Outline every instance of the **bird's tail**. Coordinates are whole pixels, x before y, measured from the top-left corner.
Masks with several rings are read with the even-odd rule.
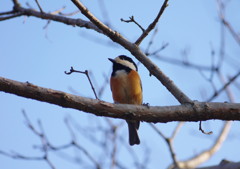
[[[129,133],[129,143],[131,146],[136,144],[140,144],[140,141],[137,131],[139,127],[139,123],[141,122],[138,121],[127,121],[128,125]]]

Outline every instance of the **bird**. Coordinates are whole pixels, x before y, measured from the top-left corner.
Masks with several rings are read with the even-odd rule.
[[[128,104],[141,105],[142,103],[143,98],[142,93],[142,85],[140,77],[138,73],[138,68],[135,62],[129,57],[124,55],[120,55],[114,59],[110,58],[108,58],[112,63],[112,71],[110,81],[110,85],[114,102],[115,103],[124,104]],[[140,141],[137,130],[138,130],[140,125],[140,121],[136,120],[126,120],[127,124],[128,124],[129,138],[129,143],[131,146],[140,144]]]

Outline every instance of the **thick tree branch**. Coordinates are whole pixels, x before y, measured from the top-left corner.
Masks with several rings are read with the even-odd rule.
[[[11,15],[15,17],[20,16],[32,16],[43,19],[57,21],[55,22],[60,22],[69,25],[83,27],[85,28],[94,30],[99,33],[104,33],[99,29],[92,23],[91,22],[80,19],[74,19],[66,17],[60,15],[56,15],[51,13],[46,13],[42,11],[37,11],[33,9],[28,9],[20,6],[20,4],[15,0],[17,2],[13,2],[15,3],[14,10],[15,14]],[[13,18],[12,16],[11,18]]]
[[[22,13],[17,12],[19,13],[12,12],[11,15],[9,14],[6,16],[0,17],[0,21],[8,20],[14,18],[18,17],[22,15]]]
[[[71,0],[78,8],[81,12],[84,15],[101,30],[102,30],[104,34],[108,36],[111,40],[121,45],[125,48],[132,53],[132,55],[136,57],[149,71],[151,75],[153,75],[169,90],[181,104],[188,103],[192,102],[192,100],[188,98],[188,96],[183,93],[173,82],[173,81],[168,78],[149,58],[145,55],[135,43],[132,43],[126,39],[121,35],[118,32],[114,31],[104,24],[93,15],[79,0]]]
[[[197,169],[239,169],[240,167],[240,162],[235,162],[237,163],[226,160],[222,160],[219,165],[206,167],[196,168]]]
[[[103,116],[115,118],[126,119],[135,119],[148,122],[160,122],[183,121],[201,121],[213,119],[228,120],[240,120],[240,103],[217,103],[195,102],[191,104],[186,104],[178,106],[149,106],[151,107],[122,104],[113,104],[95,99],[86,98],[50,89],[39,87],[28,82],[24,83],[15,81],[0,77],[0,91],[2,91],[24,97],[57,105],[68,108],[72,108],[78,110],[94,114],[98,116]]]

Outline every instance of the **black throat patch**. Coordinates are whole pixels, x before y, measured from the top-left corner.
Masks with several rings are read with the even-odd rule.
[[[113,63],[113,70],[111,76],[115,76],[117,71],[122,70],[124,70],[128,73],[132,70],[128,67],[118,63]]]

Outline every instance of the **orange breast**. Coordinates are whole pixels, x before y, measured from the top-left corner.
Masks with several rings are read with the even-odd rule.
[[[112,93],[113,98],[115,103],[132,104],[142,104],[142,90],[141,81],[139,76],[137,72],[132,70],[132,71],[127,74],[118,75],[114,77],[112,77],[110,82]]]

